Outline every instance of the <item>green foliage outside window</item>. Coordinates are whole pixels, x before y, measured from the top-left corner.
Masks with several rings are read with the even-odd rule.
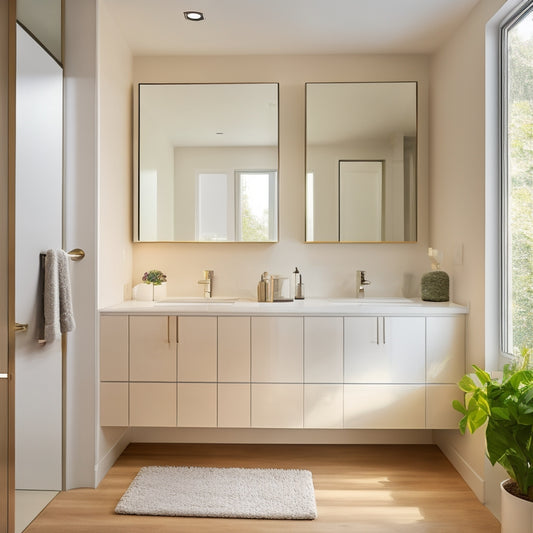
[[[531,31],[518,31],[520,24],[527,24],[530,30],[533,26],[533,11],[508,33],[508,141],[509,225],[508,232],[510,260],[509,264],[511,283],[509,292],[510,302],[512,346],[507,348],[518,354],[520,346],[533,346],[533,35]]]

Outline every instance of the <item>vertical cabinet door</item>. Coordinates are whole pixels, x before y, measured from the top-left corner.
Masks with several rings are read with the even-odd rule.
[[[130,381],[159,382],[176,382],[176,316],[130,316]]]
[[[345,382],[350,383],[425,383],[425,317],[345,317],[344,322],[345,357],[344,362]]]
[[[179,317],[178,330],[178,371],[177,376],[179,382],[217,382],[217,317]]]
[[[100,382],[100,426],[128,426],[129,422],[129,405],[128,382]]]
[[[303,428],[303,384],[252,384],[252,410],[251,415],[252,427],[273,428]]]
[[[343,383],[343,317],[305,317],[304,322],[304,383]]]
[[[426,427],[433,429],[457,429],[462,415],[452,407],[453,400],[464,401],[464,394],[456,384],[428,384],[426,387]]]
[[[252,350],[252,382],[291,383],[303,383],[303,317],[252,317],[252,336],[251,340]]]
[[[426,363],[427,373],[426,378],[428,383],[457,383],[465,373],[465,316],[443,316],[441,317],[426,317],[427,331],[427,358]]]
[[[177,425],[180,427],[217,427],[217,383],[178,383],[177,414]]]
[[[100,381],[128,381],[128,319],[127,315],[112,315],[108,316],[102,316],[100,320]]]
[[[250,317],[232,317],[220,316],[218,319],[218,382],[222,382],[245,383],[250,381]]]
[[[309,428],[343,428],[343,384],[306,384],[304,386],[304,427]]]
[[[243,428],[250,427],[250,383],[218,383],[218,427],[226,427]]]
[[[176,383],[142,383],[130,383],[130,426],[169,427],[176,426]]]

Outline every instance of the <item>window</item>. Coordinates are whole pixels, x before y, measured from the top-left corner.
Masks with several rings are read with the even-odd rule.
[[[502,175],[501,214],[502,229],[501,256],[502,288],[501,307],[502,324],[501,331],[501,347],[504,353],[518,353],[521,347],[533,347],[533,7],[529,2],[527,7],[523,7],[504,23],[501,34],[501,104],[502,114],[501,171]]]

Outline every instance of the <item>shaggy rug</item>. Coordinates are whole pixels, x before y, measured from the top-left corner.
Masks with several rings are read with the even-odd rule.
[[[282,519],[315,519],[317,513],[311,472],[303,470],[230,468],[186,467],[155,466],[142,468],[120,500],[115,509],[116,514],[241,518]]]

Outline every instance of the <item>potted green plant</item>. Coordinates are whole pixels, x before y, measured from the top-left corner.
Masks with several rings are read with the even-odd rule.
[[[150,284],[152,286],[153,300],[163,300],[166,296],[166,290],[167,276],[160,270],[155,270],[155,269],[144,273],[142,277],[142,281],[146,284]]]
[[[463,415],[458,427],[463,435],[467,429],[472,433],[486,424],[485,430],[487,455],[492,465],[498,463],[505,469],[510,478],[502,484],[502,533],[533,533],[533,371],[530,360],[531,349],[522,349],[520,356],[504,367],[503,376],[497,379],[473,364],[474,376],[466,375],[459,381],[459,386],[465,393],[464,403],[454,400],[453,407]],[[516,520],[525,522],[520,524]]]

